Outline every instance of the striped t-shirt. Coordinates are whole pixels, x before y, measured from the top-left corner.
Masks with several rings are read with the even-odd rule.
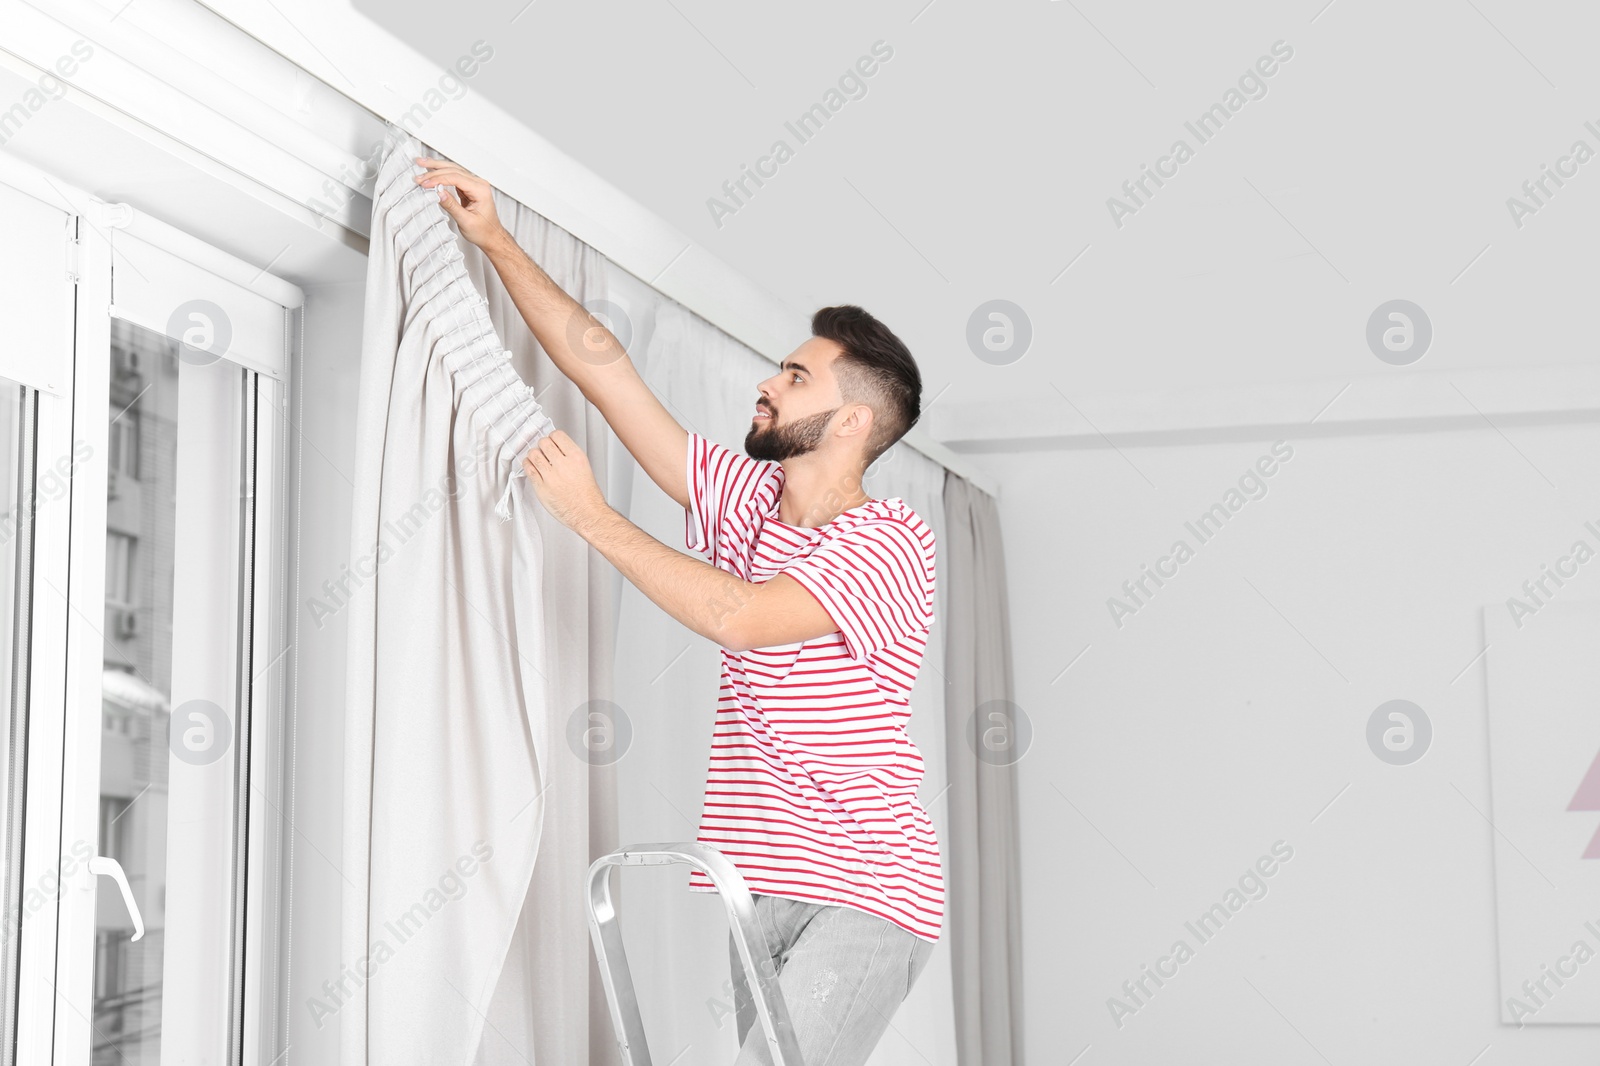
[[[780,463],[754,460],[690,432],[687,455],[690,506],[686,513],[686,544],[719,568],[758,584],[784,572],[816,596],[839,630],[811,640],[739,652],[722,649],[719,701],[698,841],[720,850],[740,871],[751,891],[808,902],[846,905],[886,919],[930,942],[940,935],[944,901],[940,854],[931,819],[916,797],[924,772],[920,752],[907,734],[910,695],[934,619],[935,544],[933,532],[901,498],[871,500],[814,529],[787,525],[776,517],[785,479]],[[716,891],[704,873],[692,871],[690,889]]]

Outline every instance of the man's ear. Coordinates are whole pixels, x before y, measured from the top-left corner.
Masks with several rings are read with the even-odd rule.
[[[840,424],[840,428],[851,434],[869,434],[872,428],[873,412],[870,405],[859,403],[853,405],[850,410]]]

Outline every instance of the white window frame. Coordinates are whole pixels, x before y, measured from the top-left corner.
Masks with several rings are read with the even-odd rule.
[[[62,836],[61,806],[65,708],[65,672],[71,492],[39,493],[33,513],[33,580],[29,595],[28,732],[26,740],[22,863],[25,896],[20,916],[15,1062],[49,1062],[53,1040],[55,1003],[46,980],[56,972],[59,874],[75,872],[61,865],[62,855],[72,855],[75,865],[82,862]],[[79,220],[56,209],[52,226],[60,242],[44,241],[25,250],[47,264],[55,251],[62,272],[37,271],[32,290],[19,293],[8,283],[6,292],[30,312],[7,323],[14,342],[0,358],[0,375],[38,390],[34,481],[59,458],[73,455],[71,377],[76,310],[69,248]],[[40,198],[27,202],[27,211],[50,213],[49,201]]]
[[[157,314],[170,292],[198,293],[223,305],[242,330],[241,342],[222,357],[254,373],[240,400],[254,429],[254,474],[240,490],[240,573],[251,576],[239,589],[246,642],[239,650],[233,759],[249,785],[235,788],[230,836],[237,850],[225,887],[231,898],[229,1008],[215,1032],[190,1034],[212,1061],[265,1066],[264,1050],[282,1019],[281,939],[287,891],[282,864],[290,831],[279,812],[287,807],[289,655],[285,642],[289,612],[287,430],[290,354],[303,297],[296,287],[120,205],[109,205],[0,153],[0,193],[32,195],[48,206],[66,198],[87,208],[87,217],[61,210],[61,283],[73,289],[66,320],[40,327],[51,343],[29,343],[26,363],[0,349],[0,374],[39,388],[37,461],[41,466],[86,444],[88,455],[75,465],[69,491],[36,510],[24,883],[34,885],[54,868],[68,871],[61,894],[23,917],[19,944],[18,1063],[89,1066],[97,891],[120,895],[115,883],[89,873],[82,849],[98,839],[102,649],[98,628],[105,604],[110,324],[114,314],[167,333]],[[148,276],[133,285],[120,273],[113,306],[113,267],[118,257],[136,253]]]

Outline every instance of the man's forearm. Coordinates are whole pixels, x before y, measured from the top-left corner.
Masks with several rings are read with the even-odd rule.
[[[739,611],[750,602],[759,586],[673,549],[650,536],[608,505],[572,527],[657,605],[693,631],[721,645],[737,651],[734,622]]]
[[[551,279],[516,242],[509,232],[503,229],[495,240],[485,242],[482,249],[490,260],[526,324],[559,369],[580,389],[589,401],[594,403],[607,373],[632,370],[624,350],[608,329],[596,324],[584,307]]]

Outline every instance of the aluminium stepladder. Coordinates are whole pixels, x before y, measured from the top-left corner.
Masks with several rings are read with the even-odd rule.
[[[715,885],[726,908],[734,940],[774,1066],[804,1066],[776,973],[756,963],[756,958],[767,959],[765,939],[760,930],[751,893],[734,864],[714,848],[697,842],[636,844],[598,858],[589,868],[587,902],[588,920],[599,969],[624,1066],[652,1066],[642,1019],[611,896],[610,873],[613,867],[685,864],[704,872]]]

